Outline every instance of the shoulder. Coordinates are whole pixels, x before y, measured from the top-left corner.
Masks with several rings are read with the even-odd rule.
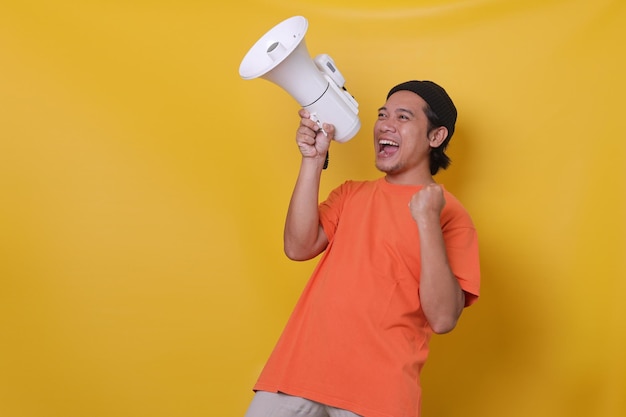
[[[442,226],[450,225],[456,227],[465,227],[474,228],[474,224],[468,211],[458,198],[444,188],[444,196],[446,203],[442,212]]]
[[[379,181],[365,180],[347,180],[341,185],[352,189],[358,189],[370,187],[372,187]]]
[[[376,181],[358,180],[347,180],[335,188],[332,192],[334,193],[347,194],[363,191],[374,188],[376,184]]]

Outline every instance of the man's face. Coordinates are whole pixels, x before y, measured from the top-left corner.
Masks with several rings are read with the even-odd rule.
[[[423,110],[426,106],[425,101],[419,96],[411,91],[401,90],[391,95],[385,104],[378,112],[378,118],[374,126],[374,143],[376,155],[376,168],[390,175],[396,175],[414,172],[418,174],[423,173],[425,168],[429,173],[429,156],[430,144],[427,136],[428,120]]]

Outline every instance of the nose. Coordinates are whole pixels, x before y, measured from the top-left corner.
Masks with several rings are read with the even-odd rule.
[[[391,132],[395,131],[395,125],[394,125],[392,120],[390,119],[382,119],[384,120],[380,120],[377,122],[376,129],[380,132]]]

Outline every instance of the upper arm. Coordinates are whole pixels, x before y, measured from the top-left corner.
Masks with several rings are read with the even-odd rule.
[[[310,259],[318,255],[324,251],[328,245],[329,242],[324,229],[321,224],[318,227],[318,234],[317,238],[315,242],[311,248],[311,256],[308,258]]]
[[[295,245],[285,245],[284,251],[289,259],[297,261],[303,261],[311,259],[315,257],[324,251],[328,245],[328,240],[325,232],[321,224],[319,223],[317,235],[313,243],[305,247],[295,247]]]

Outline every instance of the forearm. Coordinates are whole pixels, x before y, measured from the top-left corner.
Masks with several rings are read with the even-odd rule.
[[[447,333],[455,327],[464,306],[464,293],[450,268],[446,252],[445,245],[438,216],[429,218],[420,218],[417,222],[420,234],[421,267],[420,284],[420,301],[428,322],[435,333]]]
[[[319,158],[303,158],[298,176],[290,202],[285,223],[284,236],[284,249],[286,254],[290,259],[299,260],[309,259],[319,254],[325,248],[327,241],[321,229],[318,212],[320,179],[324,160]]]

